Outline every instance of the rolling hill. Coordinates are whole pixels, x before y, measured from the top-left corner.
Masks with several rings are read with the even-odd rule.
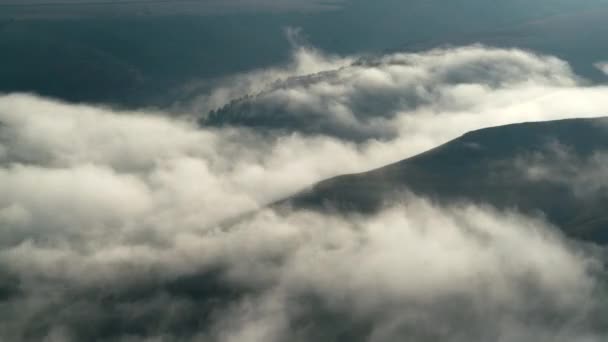
[[[593,119],[573,119],[547,122],[525,123],[489,128],[471,132],[441,146],[416,156],[369,172],[340,176],[319,183],[290,198],[276,203],[275,205],[320,210],[333,210],[344,213],[353,212],[374,212],[405,192],[411,192],[442,204],[469,202],[491,205],[499,209],[516,210],[526,214],[543,217],[560,228],[570,236],[602,243],[608,242],[608,189],[602,179],[603,156],[608,150],[608,118]]]

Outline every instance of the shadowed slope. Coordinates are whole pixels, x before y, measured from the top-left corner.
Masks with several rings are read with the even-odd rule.
[[[365,173],[341,176],[321,182],[289,199],[278,203],[296,208],[330,209],[345,212],[371,212],[380,209],[385,203],[406,190],[442,203],[465,201],[492,205],[502,209],[515,209],[528,214],[543,215],[570,235],[603,243],[608,242],[608,234],[605,228],[608,224],[608,194],[600,179],[596,180],[585,178],[587,183],[591,182],[591,190],[581,193],[577,189],[577,176],[591,171],[587,161],[595,159],[608,151],[608,119],[580,119],[516,124],[473,131],[439,147],[414,157]],[[534,171],[541,168],[546,171],[541,175],[535,175]]]

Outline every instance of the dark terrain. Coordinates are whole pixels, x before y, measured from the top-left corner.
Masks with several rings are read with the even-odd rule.
[[[594,119],[575,119],[545,122],[516,124],[473,131],[441,146],[416,156],[369,172],[340,176],[319,183],[287,200],[277,203],[295,208],[334,210],[345,213],[354,212],[373,212],[382,208],[386,203],[405,192],[412,192],[443,204],[458,202],[472,202],[480,204],[490,204],[500,209],[511,209],[537,216],[543,216],[570,236],[602,243],[608,242],[608,188],[598,180],[591,186],[591,190],[582,194],[575,191],[576,178],[583,172],[598,172],[585,169],[591,167],[587,161],[608,152],[608,118]],[[541,162],[554,174],[563,175],[558,179],[554,177],[527,177],[525,167]],[[566,150],[568,157],[559,157]],[[554,152],[556,145],[562,152]]]

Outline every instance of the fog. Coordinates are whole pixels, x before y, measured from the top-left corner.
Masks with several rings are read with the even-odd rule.
[[[606,333],[604,254],[603,248],[570,240],[544,221],[486,206],[458,203],[440,206],[406,192],[375,215],[324,214],[297,210],[279,213],[265,207],[267,203],[288,196],[317,181],[339,174],[368,170],[419,153],[474,129],[515,122],[604,115],[608,106],[607,88],[588,84],[573,73],[567,63],[555,58],[522,51],[473,46],[416,53],[393,53],[362,62],[357,56],[330,56],[308,47],[296,51],[290,65],[224,79],[218,89],[200,97],[192,106],[221,106],[250,93],[253,110],[270,108],[312,125],[252,126],[237,120],[229,124],[200,127],[198,110],[177,118],[159,110],[124,111],[102,106],[70,104],[33,95],[11,94],[0,96],[0,338],[12,341],[313,341],[322,340],[389,341],[408,339],[415,341],[602,341]],[[376,109],[360,105],[376,95],[384,97]]]

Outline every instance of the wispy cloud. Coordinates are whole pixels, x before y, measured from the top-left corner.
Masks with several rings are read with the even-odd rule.
[[[597,69],[601,71],[608,76],[608,62],[598,62],[593,65],[597,68]]]

